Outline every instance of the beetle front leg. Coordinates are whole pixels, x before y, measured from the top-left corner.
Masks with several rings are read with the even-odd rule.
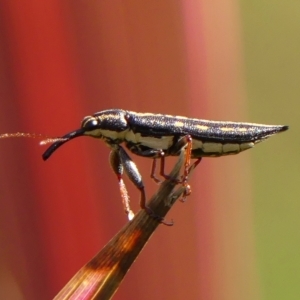
[[[129,156],[124,149],[120,146],[118,146],[118,153],[120,161],[125,172],[128,177],[133,183],[140,191],[141,193],[140,205],[143,210],[146,206],[146,200],[144,184],[143,185],[142,177],[137,168],[136,165]]]
[[[122,177],[124,169],[122,164],[121,161],[119,153],[117,150],[112,150],[110,153],[110,164],[115,174],[117,175],[122,201],[125,213],[127,214],[129,220],[133,220],[134,214],[130,207],[130,202],[128,193]]]
[[[164,225],[171,226],[173,225],[173,223],[165,222],[163,217],[162,219],[162,217],[155,214],[146,204],[146,199],[145,190],[141,175],[140,174],[136,166],[136,165],[131,159],[124,149],[119,145],[118,145],[115,151],[117,151],[120,162],[126,174],[136,187],[140,190],[141,194],[140,205],[141,208],[146,210],[149,215],[153,218],[164,224]]]

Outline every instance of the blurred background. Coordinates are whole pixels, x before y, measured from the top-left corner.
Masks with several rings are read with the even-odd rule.
[[[167,216],[176,222],[173,227],[160,226],[138,258],[113,299],[214,299],[300,299],[300,233],[299,164],[300,33],[300,2],[294,0],[280,1],[244,0],[240,1],[202,0],[126,1],[86,0],[60,1],[0,1],[0,133],[21,131],[59,136],[79,128],[83,117],[107,108],[120,108],[142,112],[165,113],[214,120],[226,120],[290,125],[289,131],[237,156],[203,160],[194,173],[191,182],[193,192],[186,203],[177,203]],[[0,299],[52,299],[74,274],[106,244],[127,222],[122,207],[117,181],[108,164],[109,150],[102,141],[83,137],[67,143],[46,162],[40,157],[46,148],[33,139],[0,139]],[[157,187],[149,178],[151,160],[132,156],[144,178],[148,198],[156,191]],[[126,180],[133,208],[138,211],[139,192]],[[175,162],[169,159],[168,169]]]

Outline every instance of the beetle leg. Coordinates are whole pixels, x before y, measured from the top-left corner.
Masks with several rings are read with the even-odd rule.
[[[152,166],[150,176],[156,183],[161,183],[162,181],[156,177],[155,173],[157,162],[157,158],[154,158],[152,164]],[[161,149],[159,152],[160,166],[160,176],[163,172],[164,175],[164,166],[165,158],[164,153]],[[166,176],[162,176],[165,178],[166,178]]]
[[[114,146],[115,150],[113,150],[113,152],[117,152],[118,160],[119,158],[119,163],[122,167],[122,171],[124,170],[127,176],[140,191],[141,192],[140,205],[141,208],[146,210],[148,214],[149,215],[153,218],[164,224],[164,225],[171,226],[173,225],[173,223],[165,222],[163,218],[155,214],[146,204],[146,198],[144,185],[142,179],[142,177],[137,168],[136,165],[129,156],[123,148],[119,145],[118,146]],[[127,202],[129,205],[129,198],[128,196],[128,202]]]
[[[196,167],[200,162],[202,158],[203,157],[198,158],[192,165],[191,163],[192,143],[192,139],[190,135],[183,137],[183,140],[186,141],[187,146],[186,147],[186,154],[185,158],[184,171],[181,181],[182,184],[185,189],[181,199],[180,200],[181,202],[185,202],[186,197],[190,195],[192,191],[190,186],[188,183],[188,176]]]
[[[144,157],[154,158],[153,159],[150,176],[156,183],[161,183],[161,180],[156,177],[155,173],[157,162],[157,158],[161,158],[161,162],[164,158],[165,153],[164,152],[162,149],[153,149],[147,148],[145,149],[140,145],[129,143],[127,141],[126,146],[132,153]],[[160,171],[162,167],[162,165],[161,164]],[[165,178],[167,177],[162,176]]]
[[[183,187],[184,185],[185,189],[180,200],[181,202],[185,202],[186,198],[186,197],[190,195],[192,191],[190,186],[187,182],[187,175],[189,175],[196,167],[201,161],[202,159],[202,157],[200,157],[188,168],[187,173],[185,179],[186,177],[186,182],[184,183],[183,181]]]
[[[188,176],[193,169],[199,164],[201,158],[199,158],[191,165],[192,143],[192,138],[190,135],[186,135],[181,137],[174,141],[174,143],[167,151],[167,155],[177,156],[183,148],[186,148],[185,160],[183,174],[180,179],[171,179],[178,183],[182,184],[185,189],[185,191],[181,200],[182,202],[189,195],[191,194],[191,188],[188,182]],[[160,158],[160,170],[159,175],[165,179],[171,180],[169,175],[165,174],[165,152],[161,149],[145,149],[140,145],[129,143],[125,144],[129,150],[135,154],[140,156],[153,158],[150,176],[156,183],[161,183],[161,180],[156,177],[155,172],[157,164],[157,159]]]
[[[189,184],[188,183],[188,177],[189,171],[191,164],[192,141],[192,139],[190,135],[185,135],[187,136],[182,137],[177,143],[174,148],[174,152],[175,151],[181,150],[183,147],[187,147],[185,149],[185,157],[184,170],[183,175],[181,181],[182,185],[184,188],[184,192],[182,198],[180,201],[184,202],[187,196],[191,194],[191,188]]]
[[[123,205],[125,213],[127,214],[129,220],[133,220],[134,214],[130,207],[130,202],[128,193],[122,177],[124,169],[122,164],[121,161],[119,153],[117,150],[112,150],[110,153],[109,161],[110,159],[110,164],[114,172],[117,176],[120,191]]]
[[[128,149],[133,153],[139,156],[151,158],[157,158],[162,157],[160,156],[164,154],[163,150],[159,149],[154,149],[146,147],[142,146],[144,145],[129,143],[131,142],[126,142],[125,144]]]
[[[146,206],[146,200],[144,184],[143,185],[142,177],[137,168],[136,165],[125,151],[121,146],[118,146],[118,153],[120,160],[120,162],[122,165],[126,174],[128,177],[136,187],[140,190],[141,194],[140,204],[141,208],[145,208]]]
[[[201,157],[191,164],[192,144],[192,138],[190,135],[186,135],[178,140],[171,148],[170,155],[176,155],[179,151],[185,147],[186,147],[185,152],[186,150],[184,168],[183,174],[181,178],[181,179],[177,182],[182,184],[184,188],[184,190],[181,201],[184,202],[187,196],[191,195],[191,188],[189,184],[188,183],[188,176],[196,167],[200,162],[202,158]],[[164,166],[162,161],[161,170],[161,175],[165,177],[164,170]]]
[[[186,147],[186,151],[184,167],[184,171],[183,178],[180,180],[176,180],[176,182],[181,183],[184,181],[188,174],[191,163],[190,161],[191,157],[192,145],[192,139],[190,135],[186,135],[175,142],[169,150],[168,155],[174,156],[178,155],[181,150],[185,147]],[[165,179],[170,179],[169,175],[165,174],[165,156],[163,150],[152,150],[152,152],[155,151],[156,155],[154,158],[152,165],[151,172],[151,178],[153,178],[155,182],[162,182],[155,176],[156,164],[156,159],[160,157],[160,170],[159,174]]]

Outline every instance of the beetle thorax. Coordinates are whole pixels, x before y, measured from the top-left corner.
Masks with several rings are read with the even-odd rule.
[[[126,134],[129,128],[127,121],[125,117],[125,112],[121,110],[107,110],[95,114],[92,116],[85,117],[82,123],[82,128],[86,129],[84,134],[93,137],[102,139],[106,142],[110,144],[115,143],[117,144],[123,142]]]

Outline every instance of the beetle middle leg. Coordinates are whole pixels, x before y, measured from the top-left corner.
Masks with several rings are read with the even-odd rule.
[[[184,167],[184,172],[181,180],[176,180],[176,182],[180,183],[186,179],[190,171],[191,162],[192,140],[192,139],[190,135],[186,135],[175,141],[173,145],[167,150],[167,155],[173,156],[177,156],[184,147],[186,147],[186,151]],[[156,177],[155,172],[157,163],[157,159],[160,159],[160,168],[159,175],[165,179],[171,179],[169,175],[165,174],[165,154],[163,150],[156,150],[156,155],[153,159],[153,161],[151,171],[151,178],[153,178],[155,182],[156,182],[160,183],[161,181]]]
[[[188,183],[188,176],[191,171],[200,163],[201,157],[192,164],[191,165],[192,143],[192,138],[189,134],[184,136],[175,138],[173,145],[170,148],[166,150],[151,148],[138,144],[127,142],[126,147],[132,152],[137,155],[145,157],[153,158],[152,166],[150,176],[156,183],[160,183],[162,181],[156,177],[155,172],[157,164],[157,159],[160,159],[160,168],[159,175],[163,178],[168,180],[172,180],[178,184],[182,184],[185,188],[185,192],[183,193],[183,197],[182,201],[191,193],[191,189]],[[165,156],[179,156],[180,151],[185,148],[186,148],[185,160],[183,174],[180,179],[172,179],[169,175],[165,174]]]
[[[165,154],[163,150],[161,149],[155,149],[143,146],[139,144],[129,143],[131,142],[126,142],[126,147],[133,153],[139,156],[151,158],[153,158],[153,161],[150,176],[156,183],[161,183],[161,180],[157,178],[155,174],[157,158],[161,160],[160,173],[164,173],[163,168],[164,170],[164,158]],[[166,178],[168,176],[166,175],[162,177]]]
[[[198,158],[195,162],[191,163],[192,143],[192,138],[190,135],[186,135],[177,140],[168,151],[168,154],[172,156],[178,155],[179,152],[186,146],[185,152],[186,150],[185,158],[183,174],[181,179],[175,179],[176,183],[181,183],[185,189],[183,196],[181,200],[183,203],[187,196],[191,194],[191,188],[188,182],[188,176],[195,168],[201,161],[202,157]],[[160,170],[159,175],[166,179],[170,179],[170,176],[165,174],[164,167],[165,169],[165,159],[164,152],[161,152],[164,154],[160,156]],[[157,160],[155,157],[153,160],[151,171],[151,176],[156,182],[160,182],[155,175],[156,166]]]

